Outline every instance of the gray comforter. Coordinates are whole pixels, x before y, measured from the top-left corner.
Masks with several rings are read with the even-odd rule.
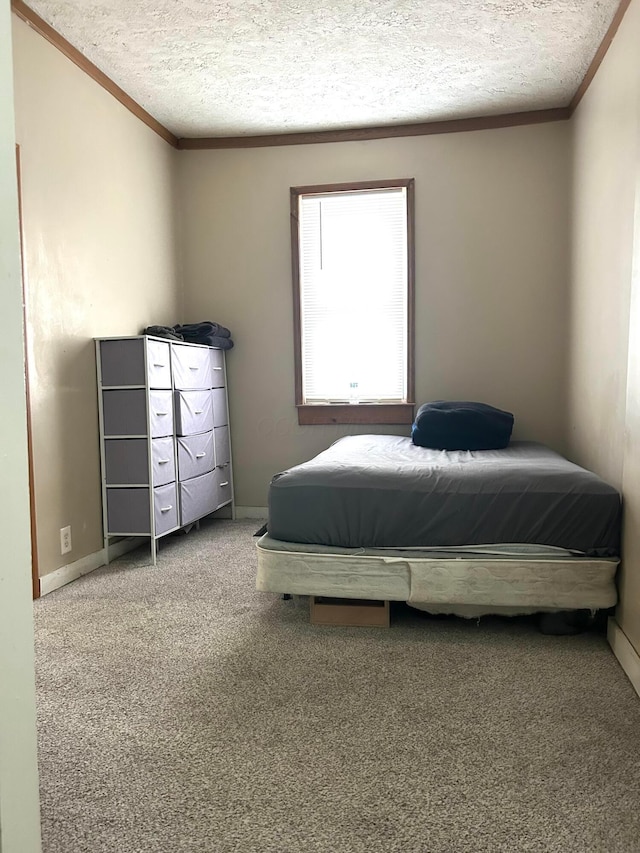
[[[408,437],[365,435],[342,438],[313,459],[276,475],[270,485],[268,532],[272,538],[295,542],[353,548],[439,547],[482,544],[526,543],[555,546],[594,556],[617,556],[619,552],[621,506],[618,492],[594,474],[574,464],[543,445],[531,442],[513,442],[506,449],[483,451],[442,451],[414,446]]]

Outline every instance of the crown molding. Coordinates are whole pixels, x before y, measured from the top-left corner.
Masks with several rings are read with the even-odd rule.
[[[604,37],[581,83],[573,97],[569,105],[571,115],[575,111],[595,76],[617,32],[626,12],[632,0],[621,0],[620,4]]]
[[[552,109],[440,121],[374,127],[253,136],[190,138],[179,138],[178,148],[184,150],[218,149],[225,148],[244,148],[341,142],[465,132],[565,120],[571,116],[568,108]]]
[[[171,145],[178,148],[178,138],[145,110],[132,98],[77,49],[21,0],[11,0],[11,9],[17,16],[59,50],[90,77],[120,102],[128,110]]]

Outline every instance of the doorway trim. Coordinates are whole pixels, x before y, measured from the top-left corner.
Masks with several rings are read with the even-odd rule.
[[[32,586],[32,594],[33,600],[39,599],[41,592],[41,586],[39,574],[35,497],[34,462],[29,372],[29,330],[27,320],[26,276],[22,200],[22,183],[20,146],[16,143],[16,159],[18,202],[21,267],[23,315],[23,330],[25,345],[24,359],[25,369],[26,415],[30,514],[31,556]]]

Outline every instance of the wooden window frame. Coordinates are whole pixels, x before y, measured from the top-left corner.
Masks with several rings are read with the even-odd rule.
[[[414,216],[415,178],[290,187],[293,304],[295,399],[299,425],[334,424],[411,424],[413,420],[415,393],[415,363],[414,359],[415,341],[414,305],[415,301],[415,227]],[[362,190],[388,189],[402,186],[406,189],[407,221],[407,401],[402,403],[308,404],[303,403],[303,377],[302,362],[299,233],[299,197],[306,194],[339,193]]]

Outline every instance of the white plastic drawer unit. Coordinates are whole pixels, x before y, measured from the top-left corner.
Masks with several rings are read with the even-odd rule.
[[[226,380],[225,351],[202,345],[143,335],[95,339],[100,423],[100,449],[104,545],[108,557],[110,536],[149,536],[152,560],[155,565],[159,539],[208,515],[231,502],[233,518],[233,494]]]
[[[105,436],[144,436],[149,434],[153,437],[171,436],[174,429],[172,394],[170,390],[155,390],[147,392],[143,389],[108,389],[103,391],[103,416]],[[147,424],[147,395],[149,403],[149,424]]]
[[[172,363],[174,387],[180,390],[207,389],[211,388],[210,348],[179,344],[174,344],[172,348]]]
[[[213,404],[211,391],[175,391],[176,434],[181,436],[210,431],[213,429]]]
[[[148,439],[124,438],[126,439],[105,439],[105,470],[107,485],[140,485],[149,483],[149,466]],[[151,439],[151,456],[152,484],[158,486],[173,482],[176,478],[174,444],[173,436]]]
[[[216,470],[180,483],[179,487],[180,491],[181,524],[186,525],[214,511],[217,507],[217,493]]]
[[[170,344],[152,339],[134,338],[136,339],[117,339],[100,341],[100,363],[102,386],[131,386],[148,384],[148,388],[171,389],[171,371]],[[146,375],[145,372],[145,345],[146,347]]]
[[[110,535],[149,535],[151,531],[150,497],[148,488],[107,488],[107,511],[108,531]],[[153,488],[153,517],[155,525],[155,536],[159,536],[178,527],[178,512],[176,483]]]
[[[224,353],[222,350],[214,349],[210,349],[211,361],[211,388],[221,388],[225,386]]]
[[[177,447],[179,479],[182,481],[212,471],[215,466],[213,431],[204,433],[186,436],[178,438]]]

